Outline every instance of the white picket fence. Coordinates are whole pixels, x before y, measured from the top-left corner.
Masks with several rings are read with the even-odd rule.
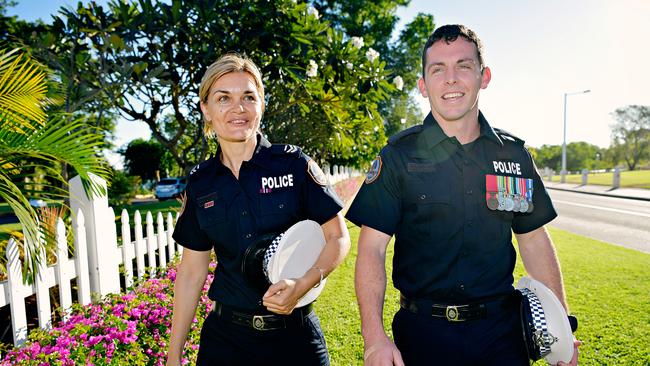
[[[40,328],[48,329],[52,327],[52,316],[50,298],[50,289],[58,285],[59,304],[63,312],[63,319],[67,316],[66,312],[72,304],[72,295],[71,280],[76,279],[77,301],[85,305],[110,293],[118,293],[133,285],[135,278],[142,279],[148,267],[150,276],[156,276],[157,268],[164,268],[177,252],[181,252],[182,248],[173,241],[172,235],[176,217],[169,213],[165,217],[158,212],[155,224],[150,212],[146,213],[144,231],[140,212],[136,211],[134,217],[134,241],[131,237],[131,227],[127,210],[121,212],[121,246],[118,245],[114,210],[109,205],[106,197],[88,199],[77,177],[70,181],[71,205],[73,216],[72,226],[74,242],[73,258],[69,258],[66,230],[63,220],[59,218],[56,225],[57,263],[48,267],[44,251],[40,253],[41,263],[35,283],[31,286],[23,283],[22,268],[18,247],[12,239],[8,243],[6,252],[7,262],[7,280],[0,282],[0,307],[10,305],[14,344],[19,347],[25,343],[28,332],[25,299],[36,294],[37,310]],[[124,289],[120,285],[120,265],[123,265]],[[100,178],[94,177],[98,183],[106,185]]]
[[[37,309],[40,328],[48,329],[52,326],[52,305],[50,301],[50,289],[58,285],[59,301],[64,316],[73,303],[71,281],[76,278],[77,292],[77,302],[85,305],[110,293],[118,293],[133,285],[135,278],[142,279],[148,267],[150,276],[155,276],[157,268],[164,268],[177,252],[182,252],[182,247],[173,242],[172,233],[177,218],[168,213],[165,218],[158,212],[155,223],[150,212],[146,213],[144,229],[140,212],[135,212],[133,230],[134,238],[131,237],[131,225],[126,209],[121,212],[121,247],[118,242],[114,211],[108,204],[107,196],[88,198],[78,176],[70,180],[70,204],[73,214],[74,253],[72,258],[68,257],[67,235],[64,223],[59,217],[56,228],[57,239],[56,264],[48,266],[45,252],[40,253],[42,265],[34,285],[23,284],[22,269],[18,246],[10,239],[6,249],[8,280],[0,282],[0,307],[10,305],[14,344],[19,347],[25,343],[28,332],[25,299],[36,294]],[[334,165],[331,169],[327,165],[323,170],[327,173],[330,185],[360,174],[357,170]],[[120,285],[120,265],[123,265],[124,289]],[[92,178],[105,188],[106,182],[97,177]]]
[[[334,184],[346,179],[358,176],[362,174],[361,172],[353,168],[335,165],[331,167],[325,164],[322,169],[328,175],[329,183],[333,185]]]

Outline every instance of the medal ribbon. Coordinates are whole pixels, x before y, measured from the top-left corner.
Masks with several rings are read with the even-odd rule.
[[[527,188],[526,194],[527,200],[530,202],[532,202],[533,189],[533,179],[526,179],[526,190]]]

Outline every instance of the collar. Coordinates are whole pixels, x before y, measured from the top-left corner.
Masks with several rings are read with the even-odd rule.
[[[267,162],[270,158],[271,154],[271,149],[270,149],[272,145],[262,134],[258,132],[256,138],[256,147],[252,156],[249,162],[253,163],[267,170],[269,165]],[[224,165],[219,157],[221,153],[221,148],[219,145],[216,152],[212,157],[215,162],[216,170],[217,174],[222,174],[230,171],[225,165]]]
[[[449,138],[441,128],[439,124],[435,119],[430,112],[426,117],[423,123],[423,129],[422,136],[424,140],[425,146],[427,149],[431,149],[443,141]],[[479,138],[485,138],[503,147],[503,142],[490,125],[480,110],[479,112],[478,121],[480,128]]]

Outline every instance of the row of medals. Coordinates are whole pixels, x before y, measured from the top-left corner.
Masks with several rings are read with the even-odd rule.
[[[487,192],[489,196],[487,200],[487,205],[490,210],[508,211],[525,213],[529,213],[533,211],[533,203],[527,200],[527,198],[519,194],[508,194],[504,191],[497,192]]]

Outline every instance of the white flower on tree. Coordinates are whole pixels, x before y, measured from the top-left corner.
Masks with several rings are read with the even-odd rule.
[[[358,49],[359,49],[364,46],[364,41],[362,37],[352,37],[351,39],[352,45]]]
[[[319,18],[319,14],[318,10],[314,7],[313,6],[309,6],[307,10],[307,13],[316,17],[317,18]]]
[[[401,76],[397,76],[393,79],[393,83],[398,90],[402,91],[404,84],[403,80]]]
[[[371,63],[380,56],[379,52],[378,52],[372,48],[369,48],[365,55],[366,55],[367,58]]]
[[[307,68],[306,75],[309,77],[314,77],[317,75],[318,65],[314,60],[309,60],[309,67]]]
[[[347,62],[346,60],[345,65],[348,70],[352,70],[354,66],[353,63],[352,63],[348,61]]]

